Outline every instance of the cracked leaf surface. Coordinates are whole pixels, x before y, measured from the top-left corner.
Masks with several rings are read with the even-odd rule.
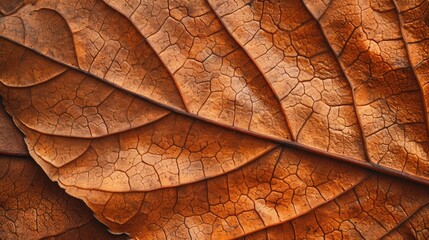
[[[124,235],[115,236],[106,231],[105,226],[95,219],[90,209],[81,201],[72,197],[64,192],[58,185],[50,180],[39,166],[29,158],[25,156],[29,154],[24,147],[23,137],[6,114],[3,106],[0,106],[0,119],[2,131],[1,140],[2,149],[7,149],[0,154],[0,160],[2,167],[0,171],[0,221],[1,225],[0,230],[0,239],[7,239],[110,239],[125,239]],[[21,157],[11,156],[12,155],[22,155]]]
[[[24,135],[29,153],[49,177],[73,196],[84,200],[98,218],[114,232],[125,232],[137,239],[224,239],[241,237],[250,239],[303,238],[425,238],[427,225],[428,145],[427,55],[428,2],[400,0],[326,1],[247,1],[212,0],[112,1],[108,0],[62,1],[41,0],[32,2],[11,1],[0,6],[0,92],[8,112]],[[0,150],[5,153],[27,154],[22,144],[8,147],[7,138],[18,139],[20,134],[9,131],[0,140]]]

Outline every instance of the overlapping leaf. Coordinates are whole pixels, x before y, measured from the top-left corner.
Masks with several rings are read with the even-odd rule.
[[[98,222],[92,215],[91,211],[85,206],[83,202],[73,198],[68,195],[60,187],[48,179],[40,168],[30,159],[13,157],[1,156],[0,159],[2,166],[0,174],[0,187],[1,191],[0,200],[0,239],[7,239],[89,239],[125,239],[125,236],[115,236],[108,233],[103,225]]]
[[[3,106],[0,106],[0,127],[1,131],[0,140],[0,162],[2,167],[0,171],[0,239],[36,239],[125,239],[125,235],[115,236],[107,232],[104,225],[100,224],[93,216],[92,212],[85,206],[83,202],[73,198],[65,193],[63,189],[59,188],[57,184],[51,182],[39,166],[31,159],[27,157],[28,153],[24,143],[23,138],[19,131],[13,124],[9,116],[6,115]]]
[[[428,184],[428,136],[426,83],[427,55],[417,53],[426,49],[426,3],[333,0],[328,3],[311,1],[228,1],[224,0],[194,1],[61,1],[41,0],[31,4],[16,4],[6,7],[0,20],[0,91],[8,111],[25,135],[30,154],[49,176],[72,195],[81,198],[112,231],[129,233],[135,238],[233,238],[260,231],[253,236],[269,238],[282,232],[299,238],[307,234],[309,238],[320,236],[376,238],[386,236],[403,236],[409,224],[414,226],[414,236],[424,236],[417,230],[426,224],[420,216],[429,198],[425,187],[389,177],[384,174],[398,175],[423,183]],[[332,210],[339,213],[327,216]]]

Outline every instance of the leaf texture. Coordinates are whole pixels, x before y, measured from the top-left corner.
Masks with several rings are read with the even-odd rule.
[[[0,160],[2,167],[0,171],[0,221],[1,225],[0,230],[0,239],[114,239],[126,239],[124,235],[117,236],[113,235],[106,231],[105,226],[101,224],[94,218],[92,213],[83,202],[68,195],[55,183],[51,182],[39,166],[29,158],[27,157],[28,153],[25,147],[22,135],[18,131],[18,129],[14,126],[10,117],[6,115],[2,105],[0,108],[0,118],[2,133],[0,136],[0,145],[2,149],[0,156]]]
[[[2,166],[0,174],[0,189],[2,190],[0,196],[0,239],[89,239],[125,239],[125,236],[114,236],[107,232],[104,226],[97,221],[92,215],[91,211],[85,206],[83,202],[73,198],[68,195],[56,184],[52,182],[34,162],[27,158],[1,156],[0,159]]]
[[[295,238],[304,239],[316,239],[320,238],[339,239],[424,239],[427,237],[427,226],[425,222],[427,207],[427,199],[426,188],[416,185],[411,185],[406,182],[398,181],[382,175],[372,175],[352,189],[346,192],[334,200],[296,219],[264,230],[244,237],[243,239],[291,239]]]
[[[427,108],[422,97],[426,97],[422,89],[424,82],[419,81],[408,59],[413,59],[410,55],[407,59],[407,50],[401,29],[401,22],[398,15],[398,10],[393,1],[374,2],[368,1],[361,3],[357,1],[345,4],[339,1],[333,1],[330,6],[318,20],[327,40],[331,45],[354,89],[356,105],[361,117],[362,127],[367,146],[368,155],[372,162],[398,169],[418,175],[427,175],[427,170],[428,149],[427,118]],[[333,23],[340,17],[348,16],[341,25]],[[334,13],[333,9],[337,9]]]
[[[28,155],[28,151],[24,142],[22,134],[14,125],[10,117],[6,112],[3,106],[4,105],[0,105],[0,132],[2,133],[0,136],[0,154],[18,155],[16,156],[24,155]]]
[[[428,141],[427,50],[428,2],[399,0],[313,1],[172,0],[148,1],[73,0],[67,1],[38,0],[31,3],[15,1],[0,5],[0,92],[8,112],[24,135],[28,152],[48,176],[73,196],[84,200],[100,220],[114,232],[124,232],[137,239],[227,239],[240,237],[252,239],[327,238],[425,238],[427,234],[427,186],[429,182]],[[26,154],[22,144],[10,148],[0,139],[0,147],[6,151]],[[7,136],[19,138],[15,132],[6,132]]]

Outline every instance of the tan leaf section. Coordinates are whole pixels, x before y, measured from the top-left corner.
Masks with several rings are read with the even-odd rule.
[[[304,147],[317,148],[352,159],[365,161],[367,154],[371,163],[383,166],[414,177],[427,179],[427,129],[422,104],[411,104],[407,99],[414,98],[420,103],[422,94],[413,72],[407,60],[405,46],[399,35],[399,25],[391,25],[398,30],[383,38],[375,34],[383,29],[372,28],[373,22],[363,22],[359,29],[370,29],[381,47],[388,43],[378,59],[367,73],[363,86],[358,84],[364,60],[354,61],[347,65],[345,55],[349,50],[337,58],[338,49],[335,37],[329,38],[329,28],[325,27],[323,19],[314,17],[301,2],[293,1],[285,5],[278,3],[234,3],[233,11],[221,2],[196,2],[192,4],[180,2],[165,7],[162,2],[154,3],[125,5],[116,0],[112,7],[100,1],[89,1],[77,11],[71,11],[79,5],[70,6],[66,3],[53,4],[49,1],[40,1],[32,5],[26,5],[17,12],[1,19],[3,26],[2,35],[68,66],[86,76],[92,76],[145,99],[170,110],[228,127],[269,138],[274,135],[283,138],[286,132],[292,133],[291,137]],[[265,109],[242,103],[237,94],[223,92],[221,96],[236,96],[225,102],[233,103],[233,109],[246,115],[232,114],[233,122],[220,119],[224,114],[217,112],[218,107],[207,105],[207,111],[192,110],[186,98],[201,97],[206,90],[213,93],[214,79],[227,79],[220,74],[225,72],[233,84],[237,71],[229,68],[240,69],[241,74],[256,73],[249,79],[261,79],[269,85],[253,88],[250,83],[245,85],[254,89],[247,93],[256,99],[255,106],[261,103]],[[156,89],[141,82],[138,88],[127,85],[135,81],[129,75],[115,75],[118,71],[114,66],[116,62],[129,63],[118,59],[122,48],[116,51],[106,43],[131,46],[134,40],[142,44],[124,48],[137,53],[143,61],[139,66],[146,69],[151,65],[144,59],[151,58],[159,70],[135,75],[145,77],[165,72],[170,80],[161,84],[164,90],[173,87],[184,101],[188,113],[168,101],[176,98],[174,94],[154,96]],[[41,12],[49,12],[49,18],[63,17],[61,21],[50,29],[56,28],[71,39],[66,44],[74,44],[79,66],[73,67],[73,56],[65,51],[64,56],[56,56],[48,46],[48,42],[24,36],[24,32],[32,32],[38,29],[35,23],[25,24],[26,18],[29,22],[42,20],[34,20],[30,17]],[[184,81],[179,73],[187,69],[198,70],[192,48],[185,48],[187,38],[207,41],[197,52],[213,52],[205,59],[219,58],[210,62],[203,72],[208,73],[210,84],[205,88],[196,87],[186,81],[193,78],[200,80],[206,77],[190,71]],[[187,29],[180,36],[170,37],[175,40],[170,47],[183,49],[183,67],[173,70],[161,53],[171,48],[163,47],[163,51],[156,49],[163,37],[154,36],[171,34],[171,29]],[[158,8],[161,20],[155,17],[137,22],[133,14],[140,14]],[[83,118],[72,120],[80,123],[72,123],[69,116],[58,119],[49,115],[50,121],[79,125],[92,124]],[[218,47],[217,42],[230,43],[234,50],[226,55],[215,52],[227,49]],[[94,131],[109,132],[101,121],[101,117],[96,117]],[[287,14],[277,20],[270,17],[284,12],[307,17],[299,21]],[[225,101],[221,98],[208,98],[203,102],[223,105]],[[88,46],[98,41],[89,37],[96,33],[101,36],[99,48]],[[52,66],[46,76],[57,76],[62,70]],[[204,22],[207,17],[215,30],[202,24],[193,23],[197,19]],[[90,66],[84,66],[83,56],[93,56]],[[126,121],[117,118],[119,131],[124,130]],[[295,68],[299,75],[278,74]],[[390,49],[397,49],[395,56],[382,55]],[[108,13],[113,17],[102,24],[98,23]],[[258,43],[267,44],[271,38],[272,47],[259,47]],[[183,92],[182,84],[197,92]],[[241,21],[249,31],[247,35],[242,33]],[[127,26],[128,32],[123,33],[125,27],[115,29],[114,24]],[[237,60],[237,64],[249,63],[245,67],[232,67]],[[57,133],[61,135],[70,130],[69,126]],[[266,58],[279,55],[279,62]],[[47,80],[40,77],[36,80],[18,80],[34,82]],[[374,7],[391,9],[385,3]],[[39,69],[37,64],[32,64],[28,70]],[[276,100],[278,104],[265,102],[265,99]],[[291,40],[277,45],[277,40]],[[303,39],[312,39],[310,43],[302,43]],[[330,7],[323,16],[328,19]],[[24,49],[24,58],[33,54],[27,53]],[[4,81],[12,81],[15,77],[9,77]],[[280,93],[286,88],[290,94]],[[189,62],[196,63],[190,67],[186,67]],[[148,89],[153,89],[150,94],[144,93]],[[284,86],[294,81],[290,88]],[[197,34],[190,34],[197,27]],[[240,19],[253,15],[252,19]],[[378,80],[377,89],[372,87]],[[390,13],[386,18],[396,17]],[[104,71],[100,66],[109,66]],[[84,114],[93,114],[91,109]],[[77,17],[79,10],[85,11]],[[358,55],[363,58],[367,52]],[[288,76],[291,78],[281,78],[277,76]],[[262,66],[272,64],[271,68]],[[215,113],[216,117],[206,115]],[[276,76],[272,77],[268,69]],[[235,72],[231,76],[226,72]],[[263,48],[269,49],[264,54]],[[238,105],[252,110],[245,110]],[[26,73],[31,77],[34,73]],[[240,79],[248,79],[243,75]],[[140,49],[148,52],[143,54]],[[262,114],[250,113],[256,111]],[[228,69],[222,70],[225,65]]]
[[[10,38],[48,56],[71,66],[79,67],[84,70],[102,77],[120,87],[154,99],[177,108],[183,108],[182,101],[172,79],[144,40],[132,27],[127,20],[110,10],[100,7],[88,2],[83,7],[66,0],[62,3],[55,3],[51,1],[39,2],[35,5],[27,5],[20,9],[16,14],[5,17],[0,21],[2,35]],[[55,7],[60,8],[56,12]],[[88,13],[88,9],[93,10]]]
[[[428,165],[427,49],[428,1],[408,2],[404,0],[308,1],[211,0],[111,1],[107,0],[63,1],[40,0],[1,4],[0,29],[0,92],[8,112],[24,135],[29,153],[49,177],[73,196],[82,199],[111,231],[128,234],[135,239],[228,239],[241,237],[251,239],[356,238],[369,239],[390,238],[426,238],[428,227],[427,213],[429,176]],[[88,219],[86,226],[54,235],[65,239],[91,236],[93,220]],[[0,146],[6,153],[25,154],[20,144],[9,148],[7,139],[19,139],[19,134],[8,130],[0,140]]]
[[[141,192],[120,193],[104,192],[97,190],[72,187],[66,187],[69,193],[82,199],[97,213],[100,220],[110,226],[111,230],[116,231],[120,230],[132,233],[132,236],[141,239],[227,239],[250,233],[257,230],[295,218],[328,201],[335,198],[365,179],[368,175],[367,171],[341,163],[333,162],[328,159],[287,148],[277,148],[246,166],[227,174],[202,181],[173,188],[168,188],[145,193]]]
[[[409,60],[416,77],[422,89],[423,95],[426,96],[428,92],[429,74],[429,31],[429,1],[409,1],[395,0],[394,3],[399,16],[399,24],[401,29],[401,33],[406,46]],[[426,111],[426,119],[428,119],[429,109],[429,99],[424,97],[424,104]]]
[[[111,191],[148,190],[191,182],[225,173],[241,166],[265,153],[275,147],[273,143],[195,120],[161,108],[136,96],[114,88],[94,78],[70,69],[66,72],[47,81],[27,87],[13,88],[4,88],[3,96],[11,104],[7,106],[8,111],[16,117],[19,126],[26,134],[28,147],[33,156],[61,169],[50,178],[61,180],[62,184],[79,186],[83,188],[93,187]],[[3,39],[0,48],[6,50],[22,47]]]
[[[59,181],[65,185],[71,185],[82,188],[91,188],[115,192],[132,191],[146,191],[164,187],[170,187],[216,176],[235,169],[244,165],[272,149],[274,144],[227,131],[180,116],[171,115],[155,123],[127,132],[107,137],[90,140],[84,140],[56,137],[40,134],[34,131],[21,127],[27,134],[27,143],[31,154],[42,165],[46,163],[58,168],[58,172],[52,173],[51,178]],[[52,151],[58,153],[64,149],[70,150],[61,154],[51,155]]]
[[[407,182],[399,181],[383,175],[372,175],[352,189],[335,199],[296,219],[247,236],[243,238],[247,240],[252,239],[291,239],[295,238],[304,239],[316,239],[320,238],[335,239],[379,239],[384,238],[388,239],[393,237],[394,232],[402,235],[405,240],[407,236],[412,238],[423,239],[425,231],[421,232],[422,228],[427,228],[422,217],[425,211],[425,207],[428,203],[429,197],[427,190],[424,186],[410,184]],[[410,221],[416,224],[410,228]]]
[[[274,93],[264,77],[247,54],[228,33],[206,2],[202,0],[194,1],[174,1],[163,0],[159,1],[140,1],[124,6],[125,1],[105,1],[127,16],[151,45],[172,75],[181,91],[185,103],[189,111],[208,118],[241,128],[283,138],[290,138],[284,114]],[[157,12],[156,17],[151,11]]]
[[[92,216],[92,212],[79,200],[73,198],[66,194],[63,189],[59,188],[57,184],[53,183],[34,162],[27,158],[23,158],[0,156],[0,161],[1,165],[0,172],[0,238],[3,239],[75,239],[125,239],[125,236],[115,236],[106,231],[105,227],[101,224]]]
[[[427,175],[429,171],[428,160],[428,132],[425,105],[422,97],[428,98],[422,90],[424,83],[418,80],[409,60],[416,58],[407,54],[407,48],[402,35],[400,20],[394,2],[388,0],[384,1],[346,1],[332,0],[324,13],[319,16],[315,6],[309,5],[310,11],[316,16],[328,43],[329,43],[339,62],[354,91],[356,108],[360,119],[370,161],[385,166],[418,175]],[[423,38],[425,34],[420,34]]]
[[[0,126],[1,130],[0,139],[0,144],[1,148],[0,159],[1,166],[0,173],[0,239],[122,239],[126,239],[124,235],[119,236],[115,236],[106,231],[106,227],[96,220],[93,216],[92,212],[85,206],[83,202],[69,196],[55,183],[51,182],[39,166],[27,157],[15,157],[28,155],[22,136],[14,125],[2,106],[0,108]]]
[[[426,205],[394,230],[384,237],[384,239],[427,239],[429,236],[429,231],[427,227],[429,219],[428,218],[429,214],[428,209],[429,211],[428,205]]]
[[[315,21],[305,7],[302,2],[298,0],[278,2],[261,1],[222,1],[211,0],[209,2],[213,9],[223,22],[230,33],[248,53],[258,66],[277,95],[288,118],[292,132],[298,142],[333,152],[350,156],[360,159],[366,159],[362,139],[362,135],[354,107],[352,91],[348,82],[344,77],[338,64]]]
[[[209,56],[203,56],[206,66],[194,59],[183,66],[181,72],[175,69],[176,62],[171,59],[182,57],[176,55],[171,57],[171,51],[167,50],[169,62],[162,58],[161,51],[165,52],[163,48],[153,48],[149,41],[140,34],[130,21],[100,0],[86,1],[83,6],[76,1],[62,1],[55,4],[51,1],[39,1],[34,5],[27,5],[15,14],[4,18],[0,22],[3,26],[2,35],[66,64],[74,66],[77,58],[79,68],[118,86],[175,108],[186,109],[190,112],[210,119],[241,128],[285,138],[289,135],[283,114],[271,90],[250,59],[241,51],[237,50],[238,45],[231,46],[219,33],[220,39],[212,34],[219,32],[220,24],[214,24],[213,29],[207,29],[204,37],[215,36],[207,43],[199,43],[203,45],[212,46],[214,52],[212,59],[205,59]],[[44,31],[50,24],[49,29],[68,37],[64,39],[47,38],[56,43],[68,49],[75,47],[73,51],[66,51],[58,57],[57,52],[48,47],[46,42],[26,33]],[[185,36],[159,36],[172,41]],[[56,18],[62,24],[53,24]],[[46,23],[41,25],[42,19],[46,19]],[[194,52],[203,50],[194,48]],[[190,38],[188,45],[193,43]],[[177,45],[174,49],[181,49]]]

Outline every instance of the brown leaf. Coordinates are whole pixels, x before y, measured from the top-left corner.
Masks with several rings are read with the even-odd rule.
[[[422,88],[426,84],[422,79],[418,79],[408,59],[413,59],[413,55],[408,55],[408,50],[403,38],[400,17],[394,1],[366,1],[362,3],[355,1],[348,2],[332,1],[331,5],[319,19],[320,26],[344,70],[345,76],[349,79],[354,90],[356,107],[359,114],[369,159],[375,163],[416,175],[427,176],[428,170],[427,164],[428,152],[427,107],[422,98],[426,97]]]
[[[124,236],[116,236],[112,235],[106,231],[104,226],[97,221],[92,215],[91,211],[85,206],[83,202],[73,198],[68,195],[56,184],[50,181],[43,172],[31,159],[5,156],[0,156],[0,160],[2,167],[0,171],[0,239],[40,239],[44,238],[51,239],[124,239]]]
[[[321,238],[338,239],[388,239],[392,238],[397,239],[410,238],[423,239],[427,238],[427,222],[425,213],[427,212],[428,201],[427,188],[420,185],[411,184],[408,182],[397,180],[381,175],[372,175],[352,189],[330,202],[296,219],[264,230],[245,237],[244,239],[291,239],[295,237],[309,239]]]
[[[17,155],[17,156],[24,155],[28,155],[28,152],[25,143],[24,143],[22,134],[14,125],[11,118],[6,112],[3,106],[4,105],[0,105],[0,133],[1,131],[0,138],[0,154]]]
[[[210,238],[219,239],[232,238],[292,219],[335,198],[346,190],[351,188],[368,177],[368,172],[343,163],[333,162],[328,159],[286,148],[277,148],[246,166],[227,174],[194,183],[172,188],[168,188],[147,192],[133,192],[119,193],[112,191],[105,192],[94,189],[85,189],[81,187],[67,187],[69,193],[83,199],[98,215],[100,220],[110,226],[111,230],[116,231],[120,230],[132,233],[132,237],[153,239],[166,238],[194,238],[201,239]]]
[[[1,150],[0,155],[0,161],[1,165],[0,174],[0,239],[42,239],[125,239],[125,235],[119,236],[115,236],[107,232],[104,225],[100,224],[92,215],[91,210],[86,207],[83,202],[69,196],[57,184],[50,181],[39,166],[27,157],[28,153],[22,135],[14,125],[2,106],[0,108],[0,126],[1,130],[0,141]]]
[[[61,1],[40,0],[33,3],[13,3],[3,6],[0,21],[0,91],[8,111],[25,136],[29,153],[53,181],[57,181],[71,195],[82,199],[112,231],[129,233],[131,237],[146,239],[193,239],[246,237],[251,238],[339,238],[424,237],[427,220],[423,217],[429,198],[427,187],[410,181],[429,185],[427,76],[428,71],[427,2],[415,3],[402,0],[365,1],[257,1],[204,0],[192,1],[111,1],[107,0]]]

